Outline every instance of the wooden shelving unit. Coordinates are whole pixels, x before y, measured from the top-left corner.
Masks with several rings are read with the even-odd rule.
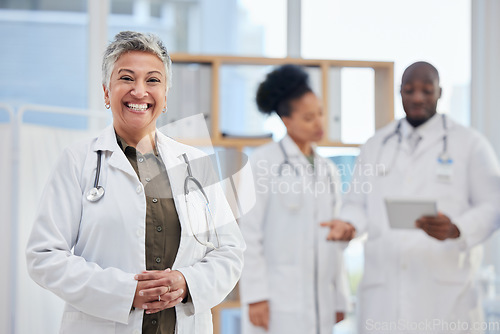
[[[328,112],[330,83],[328,71],[332,68],[370,68],[374,70],[375,120],[375,128],[379,128],[389,123],[394,117],[394,62],[339,60],[316,59],[286,58],[246,57],[209,55],[197,55],[177,53],[171,55],[173,63],[182,64],[202,64],[211,66],[211,97],[211,120],[212,146],[230,147],[240,149],[250,146],[259,146],[271,140],[269,139],[252,139],[223,137],[219,127],[220,113],[220,68],[224,65],[268,65],[277,66],[285,64],[293,64],[305,66],[318,67],[322,74],[322,96],[325,113],[325,132],[329,133],[327,117],[331,117]],[[357,144],[324,140],[318,145],[325,146],[348,147],[357,147]],[[186,139],[187,143],[192,142]]]

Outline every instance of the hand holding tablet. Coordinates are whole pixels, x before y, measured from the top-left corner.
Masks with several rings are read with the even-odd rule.
[[[413,198],[407,197],[405,198],[386,198],[385,203],[390,227],[394,229],[417,229],[415,222],[423,216],[437,216],[438,214],[436,200],[431,199]]]

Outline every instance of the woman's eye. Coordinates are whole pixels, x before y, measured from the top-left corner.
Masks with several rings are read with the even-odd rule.
[[[132,78],[128,76],[124,76],[119,79],[121,80],[128,81],[132,81]]]
[[[152,78],[148,79],[148,83],[149,82],[159,83],[161,81],[159,79],[155,78]]]

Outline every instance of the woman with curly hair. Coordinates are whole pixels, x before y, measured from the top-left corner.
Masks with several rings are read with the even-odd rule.
[[[240,226],[246,242],[245,264],[240,282],[240,289],[243,312],[242,328],[244,333],[331,334],[334,324],[342,319],[347,297],[347,282],[343,264],[342,245],[327,240],[328,230],[319,224],[336,216],[340,205],[339,190],[339,174],[333,163],[317,154],[314,143],[323,138],[323,112],[320,100],[310,87],[307,74],[302,67],[294,65],[284,65],[270,72],[258,88],[256,99],[259,110],[265,114],[276,113],[284,123],[288,134],[281,140],[267,144],[255,150],[250,159],[253,173],[256,204],[252,210],[241,218]]]

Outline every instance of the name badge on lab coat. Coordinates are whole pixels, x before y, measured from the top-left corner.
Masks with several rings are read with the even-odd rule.
[[[453,173],[453,160],[448,158],[444,159],[440,157],[439,159],[438,157],[438,164],[436,172],[437,180],[441,182],[451,182],[452,177]]]

